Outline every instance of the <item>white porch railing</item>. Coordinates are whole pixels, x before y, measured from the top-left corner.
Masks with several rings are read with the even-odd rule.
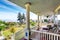
[[[17,31],[14,35],[15,40],[19,40],[24,37],[25,37],[25,27],[24,29]],[[35,29],[37,27],[35,26],[32,28],[30,29]]]
[[[20,40],[23,36],[24,38],[24,29],[18,31],[14,34],[15,36],[15,40]]]
[[[31,37],[33,40],[60,40],[60,35],[58,34],[47,32],[40,31],[32,30],[31,29],[32,34]]]

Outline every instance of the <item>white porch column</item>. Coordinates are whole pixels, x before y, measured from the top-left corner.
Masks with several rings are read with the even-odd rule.
[[[31,31],[30,30],[30,7],[31,3],[30,2],[26,2],[26,6],[25,4],[26,10],[26,25],[28,32],[28,39],[26,40],[30,40]]]
[[[56,24],[55,15],[58,14],[58,11],[54,13],[54,24]]]
[[[39,14],[38,17],[38,24],[37,24],[39,28],[39,21],[40,23],[39,18]]]
[[[37,30],[40,30],[40,24],[39,15],[38,13],[37,22],[37,28],[38,26]]]
[[[40,26],[42,26],[42,16],[40,16]]]

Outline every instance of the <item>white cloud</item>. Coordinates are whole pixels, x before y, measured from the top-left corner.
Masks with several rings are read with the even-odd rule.
[[[0,18],[1,20],[10,21],[17,21],[17,14],[15,13],[10,13],[12,12],[8,13],[0,12]]]

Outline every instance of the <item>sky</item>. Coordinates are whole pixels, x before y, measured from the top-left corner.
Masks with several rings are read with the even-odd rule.
[[[22,15],[23,13],[26,14],[26,10],[23,8],[13,3],[8,1],[9,0],[0,0],[0,20],[8,21],[12,21],[16,22],[17,20],[17,18],[19,11]],[[30,19],[35,20],[37,20],[37,15],[31,12],[30,15]]]

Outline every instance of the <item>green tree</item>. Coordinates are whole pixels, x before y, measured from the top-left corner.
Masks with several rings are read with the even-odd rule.
[[[23,12],[23,19],[26,20],[25,15]]]
[[[0,31],[5,29],[6,25],[4,24],[0,24]]]
[[[22,22],[22,17],[21,13],[18,13],[18,20],[21,24]]]
[[[18,20],[22,25],[23,22],[23,18],[25,21],[25,14],[21,15],[21,13],[18,13]]]
[[[5,29],[7,25],[6,24],[5,22],[0,20],[0,31]]]
[[[23,15],[23,23],[25,23],[26,18],[24,12]]]
[[[30,20],[30,25],[34,26],[36,23],[32,20]]]
[[[10,30],[11,33],[14,33],[15,31],[14,27],[13,26]]]

